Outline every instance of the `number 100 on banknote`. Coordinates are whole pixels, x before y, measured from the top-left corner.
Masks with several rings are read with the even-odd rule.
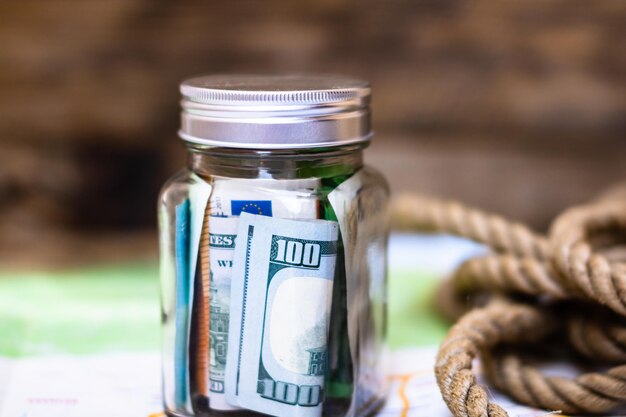
[[[338,223],[321,220],[292,220],[273,218],[242,213],[240,220],[234,256],[228,352],[226,368],[225,389],[227,401],[231,404],[267,414],[283,417],[317,417],[321,415],[324,396],[324,383],[327,360],[328,331],[337,248]]]

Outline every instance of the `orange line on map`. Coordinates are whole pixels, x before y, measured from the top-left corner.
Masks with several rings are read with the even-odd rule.
[[[406,395],[406,388],[409,382],[413,375],[405,375],[400,378],[401,382],[400,386],[398,390],[398,395],[402,401],[403,407],[400,417],[407,417],[410,404],[408,399]]]
[[[402,411],[399,417],[407,417],[410,406],[409,400],[406,394],[406,388],[409,382],[417,373],[410,373],[406,374],[396,375],[389,376],[389,379],[398,379],[401,381],[398,390],[398,395],[402,402]]]
[[[430,372],[420,371],[422,372],[415,372],[404,374],[390,375],[388,378],[391,380],[400,380],[400,386],[398,390],[398,395],[401,400],[403,405],[402,410],[400,417],[407,417],[410,407],[410,403],[408,398],[406,394],[406,389],[408,384],[413,377],[426,375]]]

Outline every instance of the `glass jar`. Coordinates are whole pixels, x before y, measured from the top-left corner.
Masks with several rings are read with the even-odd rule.
[[[288,417],[365,416],[374,413],[385,399],[386,265],[388,188],[384,179],[373,169],[363,165],[363,150],[371,140],[368,83],[335,77],[206,76],[189,80],[181,85],[183,112],[181,134],[189,150],[188,166],[165,183],[159,199],[159,213],[163,340],[163,396],[166,413],[171,416],[234,416],[272,415]]]

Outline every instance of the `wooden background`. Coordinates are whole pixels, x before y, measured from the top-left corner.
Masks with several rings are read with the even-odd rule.
[[[0,264],[62,264],[155,255],[155,199],[161,183],[184,163],[184,149],[175,136],[178,124],[178,83],[188,76],[216,72],[331,72],[364,78],[373,82],[375,141],[366,156],[387,175],[394,191],[412,190],[456,198],[491,209],[543,228],[561,208],[587,199],[611,183],[626,178],[626,53],[626,1],[528,0],[524,1],[366,0],[176,1],[154,0],[22,0],[0,3]]]

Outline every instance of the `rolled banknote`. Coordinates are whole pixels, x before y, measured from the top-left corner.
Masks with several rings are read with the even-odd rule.
[[[198,340],[208,340],[208,331],[200,332],[193,328],[194,321],[193,310],[199,307],[195,302],[199,297],[195,293],[196,275],[202,275],[202,270],[198,271],[199,251],[205,214],[209,196],[212,188],[205,180],[193,172],[190,177],[191,182],[189,190],[189,223],[190,227],[189,240],[189,275],[186,281],[188,285],[188,319],[186,324],[188,335],[194,334]],[[184,365],[185,375],[180,385],[185,386],[186,394],[185,408],[188,412],[193,413],[191,392],[204,397],[208,397],[208,359],[200,355],[190,355],[188,341],[177,348],[185,350],[185,361],[177,366]],[[190,368],[196,369],[192,382]],[[178,403],[178,409],[183,407]]]
[[[223,395],[224,391],[224,378],[228,338],[228,331],[230,300],[230,288],[232,273],[233,257],[238,219],[234,217],[209,217],[209,252],[210,274],[209,292],[210,308],[209,323],[210,350],[209,355],[210,407],[219,410],[227,410],[236,408],[227,404]]]
[[[225,384],[227,402],[255,411],[281,417],[321,417],[324,395],[324,382],[327,359],[328,330],[337,247],[338,223],[322,220],[288,220],[241,213],[235,248],[230,310],[229,337]]]
[[[370,189],[363,188],[368,182],[365,170],[360,170],[329,193],[328,198],[338,221],[344,254],[347,306],[347,320],[348,336],[354,373],[350,408],[346,415],[367,415],[366,409],[375,407],[380,400],[385,389],[384,382],[379,376],[385,374],[379,370],[384,364],[384,356],[381,347],[385,345],[381,338],[385,335],[384,324],[378,319],[386,317],[384,312],[380,310],[384,304],[384,300],[372,300],[373,296],[385,293],[381,279],[385,277],[386,259],[377,255],[386,253],[383,249],[376,249],[374,245],[382,245],[387,243],[378,240],[372,241],[356,238],[360,236],[384,236],[384,231],[374,232],[370,227],[385,228],[382,217],[374,222],[370,220],[379,209],[368,206],[367,201],[380,201],[368,194]],[[367,216],[358,215],[367,212]]]
[[[239,217],[243,213],[252,213],[265,216],[275,216],[283,218],[292,218],[296,217],[314,219],[318,217],[319,201],[311,195],[319,185],[318,178],[299,180],[248,179],[238,179],[215,177],[213,181],[213,190],[207,207],[209,232],[208,248],[203,248],[208,254],[210,268],[209,279],[209,350],[208,354],[210,390],[209,398],[211,410],[231,410],[239,408],[227,402],[224,394],[225,370],[227,359],[229,331],[230,288],[233,266],[233,257]]]
[[[315,195],[320,183],[318,178],[284,180],[268,179],[239,179],[214,176],[212,181],[213,189],[210,199],[210,215],[223,217],[238,216],[243,212],[273,217],[288,218],[319,218],[319,202]]]
[[[185,407],[188,399],[187,347],[187,343],[189,332],[189,305],[190,301],[189,294],[189,246],[190,230],[189,199],[185,199],[184,202],[176,206],[175,213],[176,234],[175,238],[176,278],[176,323],[174,357],[175,377],[175,401],[176,407],[181,408]]]
[[[335,213],[338,223],[343,245],[345,263],[345,273],[348,313],[347,323],[351,357],[353,366],[356,372],[356,357],[359,325],[358,320],[358,314],[360,307],[360,300],[356,297],[359,281],[356,271],[358,267],[358,260],[354,259],[358,222],[358,195],[363,186],[362,169],[353,175],[328,194],[328,199]],[[357,379],[355,374],[353,381]]]

